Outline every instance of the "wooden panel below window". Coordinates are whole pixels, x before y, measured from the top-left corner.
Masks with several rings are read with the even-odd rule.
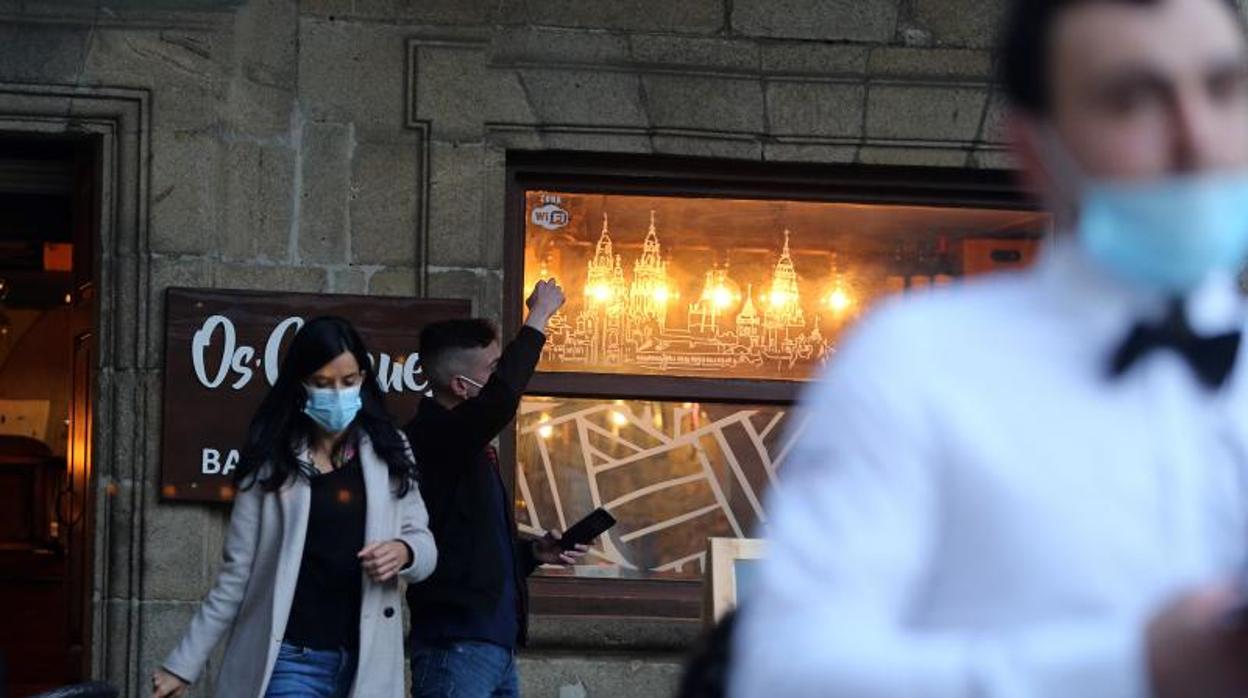
[[[700,617],[702,604],[702,583],[698,581],[674,581],[587,579],[535,576],[530,579],[531,612],[535,614],[568,615],[596,615],[695,619]]]

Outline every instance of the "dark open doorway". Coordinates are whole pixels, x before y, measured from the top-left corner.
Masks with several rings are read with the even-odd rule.
[[[92,513],[92,397],[95,381],[95,251],[99,205],[99,143],[91,137],[0,136],[0,619],[0,695],[21,696],[84,679],[89,671]]]

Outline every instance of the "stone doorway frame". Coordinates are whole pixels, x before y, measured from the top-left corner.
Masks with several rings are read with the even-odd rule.
[[[142,437],[157,426],[160,372],[150,336],[156,305],[150,295],[150,249],[148,244],[151,99],[149,92],[141,89],[0,83],[0,132],[15,135],[67,135],[92,137],[99,145],[97,244],[94,263],[97,351],[92,419],[93,487],[89,516],[95,524],[90,543],[88,633],[89,675],[112,682],[125,696],[139,692],[128,680],[139,675],[144,512],[151,500],[148,478],[155,465],[157,444]]]

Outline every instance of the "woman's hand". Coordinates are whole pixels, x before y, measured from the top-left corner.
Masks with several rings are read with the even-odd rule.
[[[357,555],[365,572],[376,582],[381,583],[393,578],[402,569],[412,562],[411,557],[411,552],[406,544],[398,540],[390,540],[370,543],[365,546]]]
[[[175,698],[184,694],[188,684],[180,678],[162,668],[158,668],[152,676],[153,690],[151,694],[152,698],[164,698],[168,697]]]

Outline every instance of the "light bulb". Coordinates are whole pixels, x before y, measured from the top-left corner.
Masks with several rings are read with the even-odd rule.
[[[597,284],[589,289],[592,298],[597,301],[604,302],[610,299],[611,295],[611,290],[606,284]]]
[[[838,313],[843,312],[849,308],[852,304],[852,299],[848,293],[843,289],[838,287],[833,290],[827,298],[826,303],[833,311]]]

